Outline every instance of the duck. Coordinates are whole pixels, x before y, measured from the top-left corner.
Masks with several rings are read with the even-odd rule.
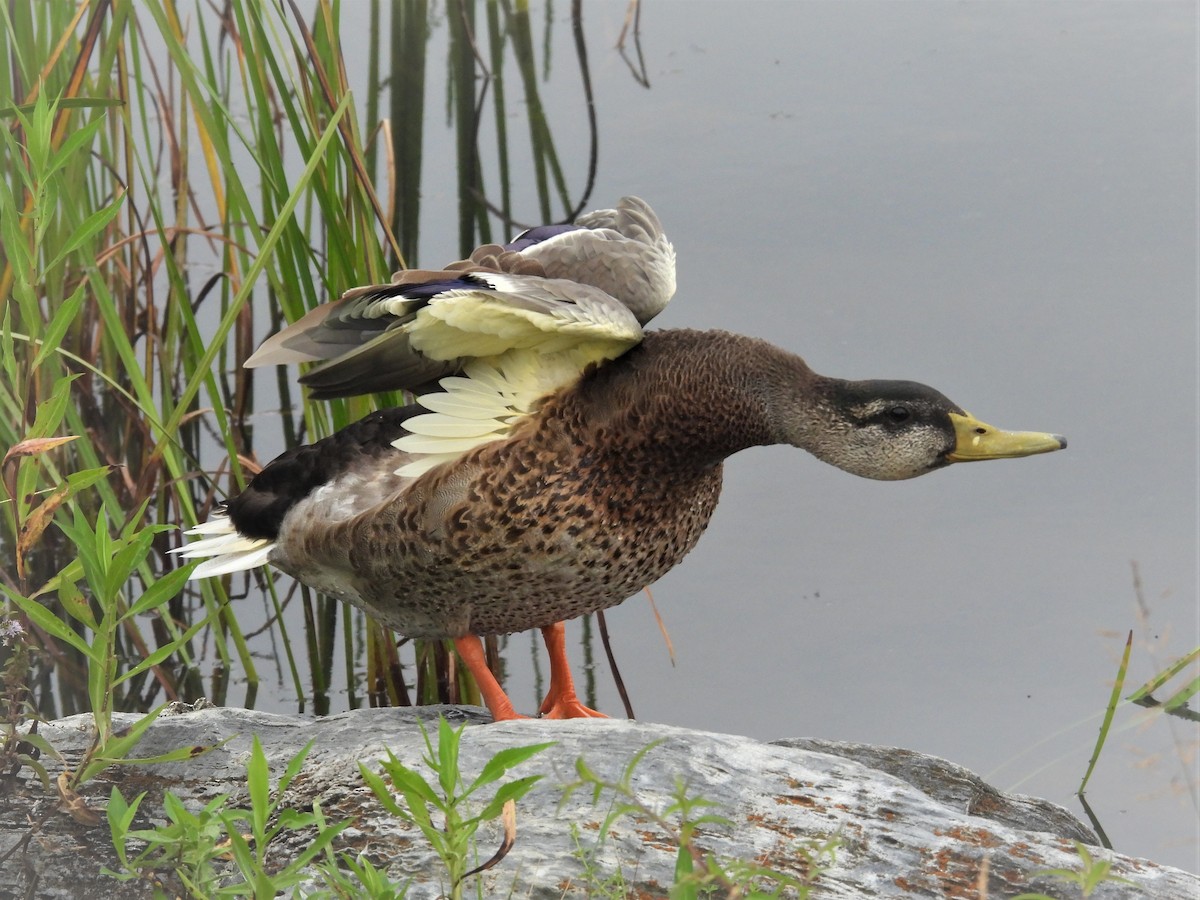
[[[320,398],[396,388],[416,390],[412,404],[378,410],[326,438],[289,450],[270,463],[208,520],[187,533],[196,539],[176,551],[198,562],[189,577],[202,579],[269,564],[311,587],[359,608],[407,638],[451,639],[495,721],[521,718],[487,665],[481,637],[540,629],[550,657],[550,687],[538,712],[549,719],[600,716],[578,699],[567,660],[563,621],[617,605],[662,577],[695,547],[717,507],[725,459],[754,447],[784,443],[855,476],[886,481],[920,477],[956,463],[1033,456],[1066,448],[1060,434],[1002,431],[975,418],[934,388],[908,380],[851,380],[815,373],[800,356],[762,339],[719,330],[646,330],[643,326],[664,308],[675,292],[675,253],[651,207],[631,196],[568,225],[531,229],[506,246],[485,246],[444,270],[399,272],[390,284],[354,288],[268,339],[247,365],[320,362],[300,379]]]

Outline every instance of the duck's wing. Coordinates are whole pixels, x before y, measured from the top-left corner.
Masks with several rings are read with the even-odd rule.
[[[277,336],[282,353],[310,358],[334,358],[300,378],[318,399],[394,389],[418,390],[460,370],[471,359],[490,360],[512,350],[529,350],[541,355],[571,350],[586,362],[614,358],[641,340],[642,329],[630,309],[596,287],[568,280],[487,272],[435,273],[426,281],[410,278],[398,283],[355,288],[329,309],[316,310],[297,323],[296,342],[286,340],[286,331]],[[262,351],[275,352],[265,345]]]
[[[675,292],[676,252],[664,233],[661,223],[649,204],[637,197],[623,197],[615,209],[598,210],[582,215],[573,226],[545,226],[529,230],[518,237],[506,248],[517,252],[525,259],[539,262],[548,277],[569,279],[597,287],[619,300],[633,312],[643,326],[665,308]]]
[[[631,312],[636,322],[643,325],[666,305],[675,289],[675,254],[653,210],[640,198],[626,197],[612,210],[599,210],[583,215],[575,225],[542,226],[523,233],[507,246],[487,245],[476,249],[471,256],[440,271],[410,270],[397,273],[392,284],[354,288],[337,301],[319,307],[266,341],[246,363],[248,367],[331,360],[300,379],[318,399],[402,388],[416,391],[461,368],[464,359],[479,355],[465,345],[459,353],[437,359],[410,341],[416,317],[432,297],[464,289],[464,283],[479,278],[481,288],[494,290],[488,312],[493,318],[507,297],[513,300],[515,312],[539,303],[557,303],[591,294],[585,289],[594,288]],[[485,280],[489,276],[516,276],[512,293]],[[530,278],[573,283],[577,287],[547,286],[539,293]],[[552,315],[543,322],[553,328],[566,323]],[[621,317],[596,309],[611,324]]]
[[[401,341],[404,327],[410,324],[420,306],[414,303],[407,310],[401,303],[389,302],[403,297],[406,289],[414,291],[414,299],[443,283],[452,283],[466,273],[437,270],[407,270],[397,274],[392,284],[364,286],[348,290],[338,300],[318,306],[290,325],[267,339],[245,362],[247,368],[342,359],[364,350],[375,340],[395,331],[388,340]],[[432,366],[429,374],[422,375],[425,382],[442,374],[440,366]],[[353,393],[366,393],[379,388],[365,387]],[[401,344],[396,348],[399,356],[407,349]],[[421,373],[419,358],[412,363]]]

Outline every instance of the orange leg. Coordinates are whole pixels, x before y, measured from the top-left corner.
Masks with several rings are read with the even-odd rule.
[[[548,718],[607,717],[601,713],[583,705],[577,696],[569,666],[565,645],[565,626],[563,622],[558,623],[541,629],[550,659],[550,688],[540,708],[543,717]]]
[[[517,714],[510,700],[495,678],[487,664],[481,639],[475,635],[468,635],[454,639],[456,649],[463,662],[474,677],[487,707],[492,714],[495,722],[523,718]]]

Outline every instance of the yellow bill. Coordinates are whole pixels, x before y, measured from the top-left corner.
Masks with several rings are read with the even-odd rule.
[[[1060,450],[1067,446],[1067,440],[1059,435],[1035,432],[1011,432],[1001,430],[980,421],[969,414],[949,413],[956,432],[956,446],[947,456],[951,462],[962,462],[1021,457]]]

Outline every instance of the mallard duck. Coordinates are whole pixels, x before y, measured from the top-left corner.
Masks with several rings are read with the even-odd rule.
[[[205,557],[191,577],[217,575],[269,563],[316,589],[355,605],[407,637],[453,640],[496,721],[518,716],[485,663],[480,637],[541,628],[551,657],[551,686],[541,713],[554,717],[599,715],[578,701],[567,664],[561,621],[619,604],[669,571],[695,546],[716,507],[725,458],[748,447],[790,443],[851,474],[884,481],[917,477],[958,462],[1025,456],[1062,449],[1067,442],[1056,434],[1002,432],[976,419],[931,387],[909,381],[849,381],[816,374],[799,356],[758,339],[720,331],[669,330],[645,333],[642,328],[674,292],[674,253],[652,211],[640,200],[626,197],[615,211],[591,214],[581,230],[526,235],[508,250],[487,249],[449,271],[402,273],[395,283],[355,289],[268,340],[253,363],[333,358],[304,377],[323,395],[434,382],[412,405],[378,411],[325,439],[289,451],[265,467],[217,516],[190,532],[202,539],[181,549],[186,557]],[[547,260],[573,254],[565,236],[596,255],[598,276],[554,277],[572,269]],[[626,273],[603,264],[610,248]]]

